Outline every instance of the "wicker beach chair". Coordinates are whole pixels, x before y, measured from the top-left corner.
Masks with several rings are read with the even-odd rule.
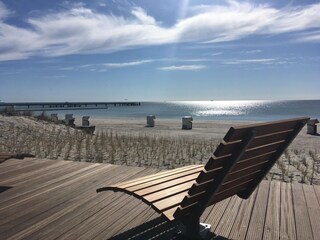
[[[134,196],[140,199],[150,206],[169,221],[179,221],[183,227],[183,231],[186,236],[192,239],[202,238],[210,226],[206,224],[200,224],[200,217],[206,208],[211,205],[234,195],[238,195],[240,198],[247,199],[266,175],[278,159],[308,121],[307,117],[293,119],[248,125],[239,127],[231,127],[211,158],[208,161],[206,165],[193,165],[180,168],[105,187],[97,189],[97,192],[108,190],[124,192]]]

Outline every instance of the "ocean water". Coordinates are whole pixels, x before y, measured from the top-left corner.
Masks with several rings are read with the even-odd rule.
[[[75,117],[87,115],[94,117],[103,118],[118,117],[127,117],[131,118],[138,117],[145,117],[148,115],[156,115],[157,119],[161,118],[174,119],[180,119],[184,116],[192,116],[196,120],[226,120],[249,121],[255,121],[276,120],[302,116],[308,116],[312,118],[320,118],[320,100],[296,100],[292,101],[186,101],[164,102],[141,102],[141,106],[122,106],[115,107],[111,106],[107,109],[93,110],[68,110],[47,112],[47,114],[54,113],[58,113],[62,119],[66,113],[73,113]]]

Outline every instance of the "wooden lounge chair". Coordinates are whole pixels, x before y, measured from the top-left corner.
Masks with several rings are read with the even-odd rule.
[[[199,220],[206,207],[232,196],[237,195],[244,199],[248,198],[292,141],[310,118],[304,117],[280,121],[276,121],[249,125],[238,127],[231,127],[211,158],[208,161],[206,165],[192,165],[156,174],[98,189],[97,192],[108,190],[119,191],[127,193],[140,199],[150,206],[156,211],[161,214],[169,221],[179,221],[184,227],[185,231],[185,235],[192,239],[200,238],[201,227]]]

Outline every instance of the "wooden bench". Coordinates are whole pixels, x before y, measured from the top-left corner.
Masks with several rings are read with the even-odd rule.
[[[161,214],[169,221],[179,221],[185,229],[185,235],[193,239],[200,238],[201,227],[199,220],[206,207],[232,196],[237,195],[242,198],[247,199],[266,175],[278,159],[307,122],[310,118],[304,117],[280,121],[276,121],[249,125],[238,127],[231,127],[211,158],[208,161],[206,165],[192,165],[144,177],[110,186],[97,189],[97,192],[108,190],[119,191],[127,193],[140,199],[150,206],[156,211]]]

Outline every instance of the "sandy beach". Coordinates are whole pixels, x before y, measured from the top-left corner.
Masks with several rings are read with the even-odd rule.
[[[181,119],[155,119],[155,127],[150,128],[146,126],[146,118],[110,118],[106,119],[100,118],[95,118],[90,120],[90,124],[95,125],[97,131],[103,131],[107,130],[111,131],[115,131],[119,134],[132,134],[134,135],[145,134],[149,136],[159,136],[177,138],[183,138],[191,140],[203,141],[216,140],[221,140],[225,135],[231,126],[240,126],[253,123],[252,121],[219,121],[215,120],[211,121],[207,121],[203,120],[193,121],[193,126],[192,130],[182,130],[182,124]],[[306,133],[307,132],[306,127],[304,127],[291,145],[290,149],[299,149],[299,151],[313,151],[320,150],[320,136],[313,136]],[[76,124],[80,125],[81,123],[80,118],[76,119]]]
[[[135,166],[145,166],[170,169],[190,164],[205,163],[209,158],[230,127],[247,124],[253,122],[213,121],[193,121],[193,130],[181,130],[181,119],[156,119],[154,128],[146,127],[146,118],[90,118],[90,124],[96,126],[95,135],[88,135],[78,130],[64,126],[44,121],[38,121],[28,117],[6,117],[0,115],[0,151],[33,154],[38,158],[43,158],[106,163]],[[267,177],[287,181],[320,184],[320,136],[306,135],[306,128],[304,128],[297,137],[286,152],[278,161]],[[76,118],[75,125],[81,125],[81,118]]]

